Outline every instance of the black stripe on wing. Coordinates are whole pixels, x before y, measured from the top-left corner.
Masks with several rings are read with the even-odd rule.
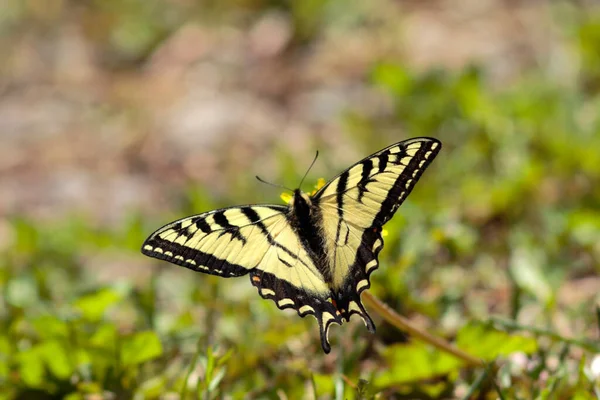
[[[428,138],[428,140],[410,140],[401,142],[397,145],[400,149],[400,153],[391,153],[397,148],[393,146],[384,151],[379,157],[385,154],[387,162],[397,165],[404,165],[404,170],[397,178],[393,186],[389,191],[374,221],[373,227],[381,227],[389,220],[411,192],[425,170],[437,155],[441,148],[441,142],[435,139]],[[401,162],[408,156],[414,143],[420,143],[419,147],[406,165]]]
[[[247,239],[240,233],[240,227],[230,224],[224,210],[220,210],[213,214],[213,218],[215,223],[222,228],[222,232],[219,234],[222,236],[227,234],[231,235],[233,239],[240,240],[244,245],[247,243]]]
[[[347,223],[348,230],[357,229],[361,231],[354,233],[361,236],[354,261],[349,266],[343,284],[335,290],[334,299],[343,318],[348,321],[352,314],[359,314],[370,332],[374,332],[376,328],[361,302],[360,293],[370,287],[370,275],[379,266],[378,255],[383,247],[382,226],[390,219],[412,190],[424,171],[437,155],[441,148],[441,142],[432,138],[416,138],[394,144],[358,162],[332,180],[314,196],[314,204],[325,200],[331,204],[334,200],[339,218],[334,244],[338,242],[343,220]],[[365,206],[361,213],[372,213],[373,218],[369,228],[363,229],[352,226],[353,215],[346,213],[345,203],[355,201]],[[378,210],[366,206],[363,200],[370,194],[369,185],[382,179],[389,181],[396,170],[397,176],[390,184],[384,197],[371,197],[371,201],[381,202]],[[346,198],[346,193],[356,188],[358,193]],[[355,185],[348,185],[351,180]]]
[[[270,273],[255,268],[250,274],[251,282],[258,290],[261,297],[273,300],[279,309],[286,309],[290,308],[296,310],[300,317],[304,317],[308,315],[312,315],[316,318],[319,325],[320,335],[322,347],[325,353],[329,353],[331,349],[328,337],[329,329],[332,323],[341,325],[343,321],[339,312],[331,301],[331,293],[314,293],[296,286]]]
[[[380,226],[387,222],[410,193],[424,171],[438,154],[442,146],[440,140],[424,137],[406,140],[390,146],[356,163],[334,178],[313,196],[313,202],[317,205],[325,193],[329,193],[324,197],[327,198],[331,193],[330,185],[335,185],[335,194],[339,213],[343,215],[343,195],[354,188],[358,189],[357,201],[361,202],[368,191],[368,184],[378,181],[378,175],[387,172],[386,168],[393,166],[400,166],[404,168],[390,188],[375,221]],[[360,167],[360,178],[355,186],[349,186],[350,173],[356,171],[356,167]],[[405,165],[406,160],[410,160]]]
[[[232,263],[205,252],[155,237],[147,239],[141,251],[144,255],[163,260],[188,268],[192,270],[222,277],[237,277],[245,275],[249,272],[249,269],[241,265]],[[153,248],[150,251],[149,247]]]
[[[381,234],[382,228],[370,228],[363,233],[361,244],[357,250],[356,256],[353,264],[349,266],[349,272],[341,289],[338,290],[334,297],[336,301],[337,307],[340,311],[343,318],[348,321],[353,314],[358,314],[363,320],[367,328],[371,333],[375,333],[375,326],[372,320],[362,304],[360,297],[362,292],[370,287],[370,274],[377,269],[379,264],[378,260],[378,256],[383,247],[383,240]]]
[[[221,209],[182,219],[166,225],[158,229],[143,243],[141,251],[144,255],[163,260],[200,272],[225,277],[234,277],[246,275],[255,265],[242,265],[226,260],[231,251],[244,252],[256,251],[246,246],[248,239],[241,230],[254,224],[259,229],[247,228],[246,234],[260,235],[271,245],[275,244],[264,223],[266,219],[277,217],[284,219],[288,207],[276,205],[267,205],[253,206],[249,205]],[[201,249],[203,241],[210,237],[214,241],[211,250]],[[263,212],[266,210],[272,211],[268,216],[261,218],[259,211]],[[235,218],[239,225],[232,224],[230,218]]]

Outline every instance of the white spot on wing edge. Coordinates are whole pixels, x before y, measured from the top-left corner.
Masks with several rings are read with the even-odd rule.
[[[170,251],[166,251],[165,253],[164,251],[164,255],[170,257],[174,256],[172,255],[174,254]]]
[[[365,325],[367,327],[369,326],[367,320],[363,315],[363,313],[362,311],[354,301],[351,301],[349,304],[349,312],[353,312],[359,314]]]
[[[143,250],[153,251],[154,249],[153,247],[149,245],[145,245],[143,248],[145,249]]]
[[[435,150],[439,145],[439,143],[435,142],[434,141],[431,147],[432,150]]]
[[[264,296],[273,295],[274,297],[275,293],[273,290],[264,288],[266,289],[261,289],[261,294]]]
[[[322,317],[323,325],[325,328],[330,320],[335,320],[335,318],[331,313],[327,312],[323,312]]]
[[[281,299],[283,300],[278,301],[278,305],[281,307],[283,307],[287,305],[293,305],[294,303],[295,302],[291,299],[287,298],[285,299]]]
[[[359,291],[364,287],[369,285],[369,282],[365,279],[359,281],[356,287],[356,290]]]
[[[379,239],[377,239],[374,243],[373,247],[373,251],[376,251],[381,248],[382,244],[382,241]]]
[[[360,308],[358,306],[355,301],[350,301],[348,307],[349,312],[353,311],[360,314],[361,312]]]
[[[177,260],[179,260],[183,261],[184,259],[184,257],[180,255],[176,255],[174,258]]]
[[[186,262],[192,265],[197,265],[197,263],[192,259],[187,259]]]
[[[367,263],[365,268],[366,270],[366,272],[368,272],[374,268],[377,267],[377,260],[371,260],[371,261]]]
[[[308,312],[314,312],[314,308],[308,305],[304,305],[306,306],[302,306],[298,311],[302,314]]]

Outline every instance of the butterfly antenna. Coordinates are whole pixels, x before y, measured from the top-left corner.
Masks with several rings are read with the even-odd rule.
[[[280,188],[293,192],[293,190],[286,187],[282,185],[272,183],[264,180],[258,176],[256,176],[256,178],[259,182],[275,187]]]
[[[314,158],[312,162],[307,170],[300,183],[299,187],[301,187],[304,181],[310,170],[311,170],[315,163],[318,157],[319,153],[317,150]]]

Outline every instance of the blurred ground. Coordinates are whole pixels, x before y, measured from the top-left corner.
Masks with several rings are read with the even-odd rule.
[[[354,320],[335,331],[333,355],[322,358],[313,325],[262,301],[245,279],[219,280],[142,257],[139,244],[155,228],[178,217],[236,203],[278,201],[278,190],[260,185],[253,175],[294,188],[318,148],[322,153],[304,189],[321,177],[328,178],[371,152],[408,137],[430,135],[443,141],[443,151],[387,228],[389,233],[371,291],[419,326],[500,367],[494,379],[514,398],[592,399],[600,394],[600,375],[590,364],[598,352],[600,285],[600,8],[596,1],[442,0],[305,1],[265,0],[0,0],[0,293],[0,400],[5,386],[17,394],[37,389],[49,393],[139,393],[153,399],[164,393],[199,393],[202,384],[208,399],[228,394],[298,398],[314,388],[314,398],[342,397],[360,377],[374,383],[384,398],[468,398],[468,388],[477,383],[475,372],[450,357],[411,341],[378,317],[378,334],[371,336]],[[476,387],[482,399],[496,398],[490,382]]]
[[[210,183],[207,190],[224,191],[234,170],[275,176],[269,155],[274,145],[283,146],[305,162],[315,136],[333,145],[326,157],[339,166],[363,153],[340,156],[348,151],[339,117],[347,109],[370,115],[385,113],[390,105],[383,93],[374,91],[365,81],[374,63],[382,59],[399,58],[411,68],[423,70],[438,67],[461,69],[473,63],[483,65],[494,84],[501,86],[536,64],[550,64],[558,79],[565,79],[578,68],[559,30],[556,12],[546,1],[375,1],[369,4],[333,5],[321,30],[316,28],[310,47],[295,45],[290,17],[281,11],[243,8],[214,13],[214,22],[191,2],[150,2],[145,21],[110,2],[105,5],[54,0],[47,2],[7,2],[8,11],[2,21],[0,85],[0,177],[3,189],[0,206],[2,215],[21,213],[44,218],[59,218],[64,213],[79,210],[104,220],[118,221],[128,209],[167,207],[168,193],[185,182]],[[141,22],[168,26],[161,28],[140,27]],[[335,17],[344,10],[344,18]]]

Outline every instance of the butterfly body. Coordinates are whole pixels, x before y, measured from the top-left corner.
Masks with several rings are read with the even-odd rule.
[[[330,181],[312,196],[296,188],[288,205],[248,205],[217,210],[179,220],[160,228],[147,239],[142,247],[142,252],[149,256],[165,260],[197,271],[224,277],[236,277],[248,274],[261,297],[273,300],[279,309],[294,308],[300,316],[313,315],[319,324],[322,347],[327,354],[330,350],[328,334],[331,323],[341,324],[355,314],[360,316],[369,331],[374,332],[376,327],[360,301],[360,293],[370,287],[369,275],[378,267],[378,255],[383,246],[382,228],[411,191],[425,169],[441,149],[441,142],[431,138],[415,138],[392,145],[360,161]]]
[[[314,205],[309,195],[303,192],[299,189],[296,189],[292,198],[288,206],[287,218],[290,224],[298,233],[303,246],[309,254],[314,263],[321,272],[325,280],[329,282],[329,267],[327,264],[327,260],[325,247],[325,243],[322,239],[322,229],[320,224],[321,212],[318,206]]]

